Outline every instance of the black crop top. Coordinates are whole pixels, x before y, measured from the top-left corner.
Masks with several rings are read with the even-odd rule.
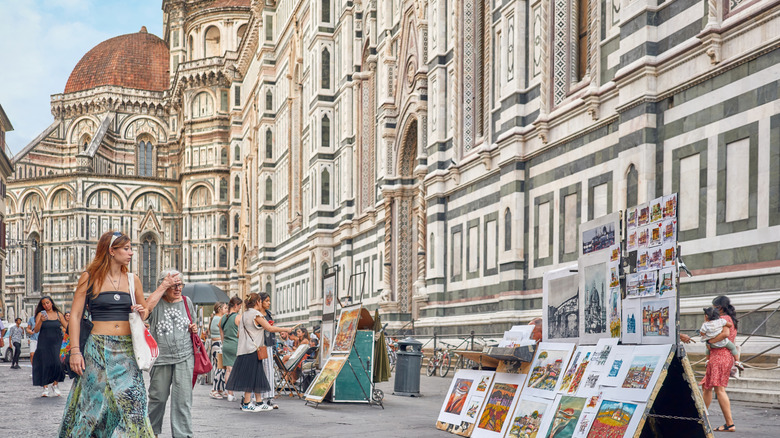
[[[89,307],[92,321],[128,321],[131,310],[132,300],[129,292],[113,291],[104,291],[93,299],[90,294]]]

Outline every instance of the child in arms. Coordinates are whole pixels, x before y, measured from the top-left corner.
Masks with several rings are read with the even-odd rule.
[[[701,327],[700,332],[702,343],[714,338],[722,333],[724,327],[728,327],[729,329],[733,329],[733,324],[720,317],[718,310],[713,307],[703,308],[705,316],[705,321]],[[711,344],[707,342],[707,356],[709,356],[711,347],[720,348],[726,348],[731,352],[735,359],[735,366],[741,370],[745,370],[742,364],[739,360],[739,354],[735,345],[727,338]]]

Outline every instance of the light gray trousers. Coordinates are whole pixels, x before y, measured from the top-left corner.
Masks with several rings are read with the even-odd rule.
[[[161,434],[166,404],[170,395],[171,401],[171,431],[174,438],[193,437],[191,409],[193,389],[192,380],[194,365],[194,356],[190,356],[187,360],[172,365],[154,365],[150,371],[149,398],[148,406],[149,416],[153,431],[157,435]]]

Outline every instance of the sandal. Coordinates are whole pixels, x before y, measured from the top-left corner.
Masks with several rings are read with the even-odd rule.
[[[735,425],[733,424],[729,425],[725,424],[724,425],[717,427],[719,428],[714,429],[714,431],[719,432],[735,432]]]

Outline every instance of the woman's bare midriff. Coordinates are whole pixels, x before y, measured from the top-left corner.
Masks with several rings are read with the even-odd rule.
[[[122,336],[129,335],[131,334],[129,321],[93,321],[93,328],[91,332],[93,334],[101,335]]]

